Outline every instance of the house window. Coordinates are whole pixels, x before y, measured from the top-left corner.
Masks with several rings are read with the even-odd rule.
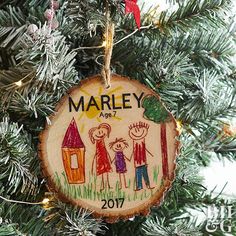
[[[72,154],[71,157],[71,167],[72,169],[76,169],[80,167],[78,165],[77,154]]]

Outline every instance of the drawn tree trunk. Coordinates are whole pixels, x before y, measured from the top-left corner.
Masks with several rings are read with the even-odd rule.
[[[169,175],[168,158],[167,146],[166,129],[166,123],[163,123],[162,121],[161,126],[161,130],[160,134],[161,138],[161,148],[162,158],[162,162],[163,178],[165,179],[169,179]]]
[[[160,124],[160,132],[161,152],[162,164],[163,178],[165,179],[169,179],[169,173],[168,152],[168,145],[167,141],[166,124],[171,121],[171,115],[167,110],[161,101],[154,96],[148,96],[143,99],[142,107],[145,108],[144,117],[155,122],[156,123]]]

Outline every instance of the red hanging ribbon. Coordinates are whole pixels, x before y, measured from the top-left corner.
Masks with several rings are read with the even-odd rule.
[[[137,4],[137,0],[125,0],[125,14],[132,13],[133,13],[137,27],[138,27],[139,30],[140,28],[140,24],[141,26],[140,19],[140,10],[138,5]]]

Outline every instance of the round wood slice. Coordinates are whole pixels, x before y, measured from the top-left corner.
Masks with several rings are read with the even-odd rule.
[[[112,74],[110,89],[106,89],[102,82],[101,76],[97,75],[81,82],[79,86],[73,88],[60,101],[53,116],[51,116],[51,125],[47,124],[45,129],[40,136],[40,155],[42,162],[43,171],[48,180],[48,184],[51,190],[55,191],[62,200],[66,201],[92,211],[95,217],[102,217],[109,222],[113,222],[119,219],[127,219],[135,215],[141,214],[146,215],[152,205],[160,204],[166,192],[170,188],[175,176],[176,161],[179,145],[177,138],[178,134],[176,121],[166,109],[155,92],[136,80]]]

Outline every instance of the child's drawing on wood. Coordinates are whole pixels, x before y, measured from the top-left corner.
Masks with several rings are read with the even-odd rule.
[[[112,88],[106,89],[102,83],[101,76],[99,75],[82,82],[79,86],[72,89],[60,102],[56,113],[50,118],[52,125],[47,126],[40,137],[41,142],[40,150],[43,167],[52,187],[61,199],[90,210],[97,216],[108,218],[111,222],[115,219],[126,219],[139,213],[146,214],[151,205],[160,202],[174,179],[176,165],[175,161],[178,150],[178,145],[176,123],[172,115],[168,112],[156,93],[139,82],[133,79],[112,75]]]

